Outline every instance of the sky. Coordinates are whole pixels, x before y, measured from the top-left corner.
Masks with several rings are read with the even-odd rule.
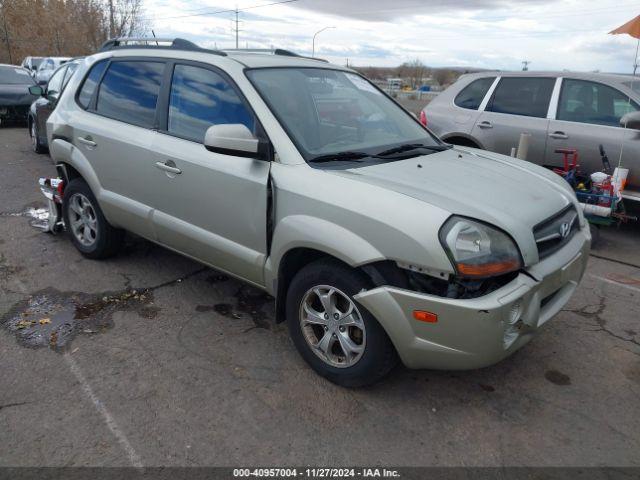
[[[568,70],[630,73],[633,68],[636,40],[626,35],[607,35],[608,32],[640,14],[640,1],[619,0],[310,0],[194,0],[146,0],[144,21],[160,37],[183,37],[206,47],[235,48],[234,13],[224,11],[239,8],[239,44],[241,48],[282,48],[311,56],[313,34],[324,27],[331,27],[316,35],[315,54],[336,63],[360,66],[396,66],[404,62],[418,59],[428,66],[438,67],[451,66],[511,70],[520,70],[524,60],[530,61],[529,70]]]

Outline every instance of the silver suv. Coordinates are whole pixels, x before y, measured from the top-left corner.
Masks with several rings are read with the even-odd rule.
[[[617,166],[620,159],[623,167],[631,169],[624,195],[627,199],[640,201],[640,101],[640,80],[629,76],[594,73],[550,72],[485,72],[463,76],[453,85],[433,100],[424,110],[429,128],[446,142],[484,149],[508,155],[512,147],[516,147],[521,133],[531,133],[531,141],[527,159],[540,165],[562,167],[563,156],[554,152],[558,149],[574,148],[578,150],[581,168],[587,174],[603,169],[599,147],[601,143],[613,166]]]
[[[185,40],[146,46],[122,39],[109,41],[100,53],[83,59],[47,123],[50,152],[61,174],[62,214],[73,244],[88,258],[104,258],[117,252],[125,229],[268,291],[276,300],[277,321],[287,321],[293,342],[306,361],[320,374],[346,387],[368,384],[388,374],[398,357],[410,368],[471,369],[493,364],[520,348],[565,305],[585,271],[590,241],[589,230],[570,187],[559,177],[535,165],[496,154],[446,145],[374,85],[347,68],[277,50],[267,53],[204,50]]]

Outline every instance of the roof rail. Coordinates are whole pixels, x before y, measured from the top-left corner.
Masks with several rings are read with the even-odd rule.
[[[103,52],[121,49],[169,49],[201,52],[214,54],[222,56],[226,56],[227,54],[218,50],[205,49],[188,40],[180,38],[134,37],[121,37],[108,40],[104,42],[98,51]]]
[[[260,49],[242,49],[239,48],[235,49],[224,49],[223,52],[232,53],[261,53],[268,54],[301,58],[314,60],[329,63],[328,60],[320,58],[300,55],[292,51],[278,48]]]

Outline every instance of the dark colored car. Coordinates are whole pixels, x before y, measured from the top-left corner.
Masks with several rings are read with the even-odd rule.
[[[35,97],[30,92],[29,88],[36,85],[28,70],[18,66],[0,64],[0,124],[9,123],[22,123],[26,121],[29,108]]]
[[[31,105],[28,116],[28,121],[29,131],[33,148],[36,153],[44,153],[47,149],[46,121],[56,105],[59,98],[78,66],[78,61],[70,61],[59,67],[51,76],[45,87],[36,86],[30,87],[31,92],[40,96]]]

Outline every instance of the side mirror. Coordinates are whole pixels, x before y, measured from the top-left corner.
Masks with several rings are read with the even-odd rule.
[[[268,150],[268,145],[254,137],[251,131],[244,124],[220,124],[209,127],[205,133],[204,144],[205,148],[210,151],[221,154],[265,160],[269,160]]]
[[[623,116],[620,120],[620,127],[627,128],[636,130],[640,130],[640,111],[636,111],[634,112],[630,112]]]
[[[42,86],[38,85],[33,85],[29,87],[29,92],[31,95],[38,96],[44,96],[44,90]]]

